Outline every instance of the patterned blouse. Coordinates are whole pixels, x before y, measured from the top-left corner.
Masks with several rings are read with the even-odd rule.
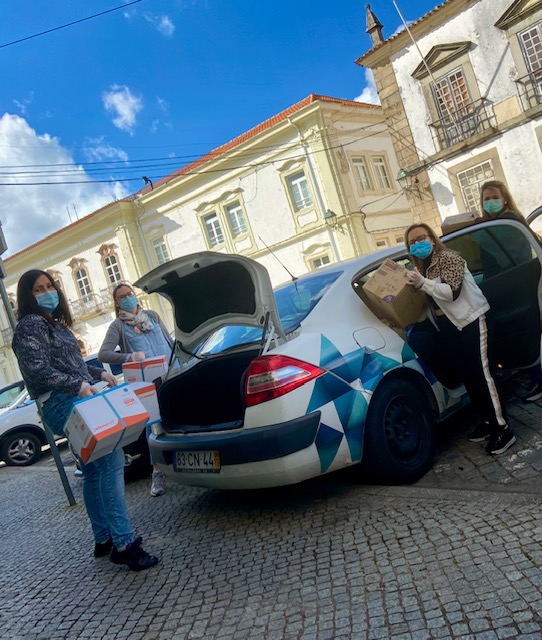
[[[15,330],[11,346],[17,358],[22,375],[31,398],[35,399],[51,390],[76,396],[80,390],[82,383],[100,379],[103,370],[95,367],[88,367],[83,358],[75,337],[69,328],[57,321],[53,326],[39,314],[29,314],[20,320]]]

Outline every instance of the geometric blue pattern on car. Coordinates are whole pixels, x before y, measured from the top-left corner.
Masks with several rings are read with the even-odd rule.
[[[342,433],[322,423],[321,423],[315,440],[315,444],[319,455],[322,474],[329,468],[333,461],[339,448],[343,437]]]
[[[334,372],[338,376],[346,381],[351,382],[359,377],[351,366],[349,359],[342,354],[329,339],[322,335],[321,338],[321,346],[319,366]]]
[[[316,379],[306,411],[307,415],[316,410],[324,411],[325,405],[332,402],[341,425],[331,425],[321,422],[315,441],[323,473],[331,466],[344,437],[347,442],[352,460],[360,460],[362,455],[364,427],[368,408],[366,399],[360,391],[352,388],[349,383],[359,379],[366,390],[373,391],[386,371],[401,366],[402,363],[375,352],[370,354],[359,348],[347,354],[342,354],[328,338],[322,335],[319,365],[328,371]],[[417,357],[408,346],[401,354],[407,360]]]
[[[346,393],[352,389],[347,383],[330,373],[326,373],[316,379],[313,390],[306,412],[309,413],[320,408],[329,402]]]
[[[362,427],[365,422],[368,406],[366,399],[359,391],[352,389],[348,392],[335,400],[334,404],[341,422],[353,461],[361,459],[362,451],[362,437],[363,431]]]
[[[415,353],[405,340],[402,351],[402,359],[403,363],[413,360],[415,360],[417,357]]]
[[[374,391],[378,383],[386,371],[397,367],[399,363],[392,359],[377,353],[370,353],[365,355],[362,372],[360,377],[364,388],[370,391]]]

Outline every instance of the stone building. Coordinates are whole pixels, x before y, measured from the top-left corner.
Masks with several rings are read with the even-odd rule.
[[[479,187],[486,180],[495,178],[507,183],[522,212],[527,214],[542,203],[542,187],[540,183],[542,118],[542,1],[536,0],[447,0],[402,31],[385,40],[382,35],[383,26],[368,5],[366,17],[372,48],[357,60],[357,64],[372,69],[411,205],[416,217],[436,226],[447,216],[467,211],[479,211]]]

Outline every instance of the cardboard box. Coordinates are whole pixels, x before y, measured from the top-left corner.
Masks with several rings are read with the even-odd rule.
[[[477,212],[469,212],[446,217],[441,225],[442,235],[445,235],[472,225],[482,221],[482,219]]]
[[[124,379],[126,383],[141,382],[151,382],[160,377],[165,376],[168,368],[168,357],[166,355],[162,356],[150,357],[140,361],[123,363],[122,367],[124,375]]]
[[[130,387],[135,393],[147,412],[149,413],[149,424],[161,420],[155,383],[149,382],[136,382],[129,384]]]
[[[126,383],[100,393],[83,399],[75,403],[64,428],[65,433],[77,454],[85,465],[115,450],[137,440],[149,418],[149,415],[135,393]]]
[[[388,259],[375,271],[371,277],[362,287],[363,291],[366,295],[365,300],[377,317],[386,319],[402,329],[415,322],[419,319],[427,305],[427,300],[425,294],[407,283],[406,275],[407,270],[392,260]]]

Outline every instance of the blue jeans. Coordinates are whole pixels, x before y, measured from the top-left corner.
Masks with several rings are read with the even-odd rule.
[[[111,537],[116,548],[122,548],[134,540],[134,533],[130,524],[125,500],[124,481],[124,454],[122,449],[118,449],[88,464],[80,464],[83,475],[83,498],[96,543],[104,543]],[[55,392],[51,396],[43,405],[42,410],[43,420],[56,435],[64,435],[64,425],[71,411],[73,404],[79,397]]]

